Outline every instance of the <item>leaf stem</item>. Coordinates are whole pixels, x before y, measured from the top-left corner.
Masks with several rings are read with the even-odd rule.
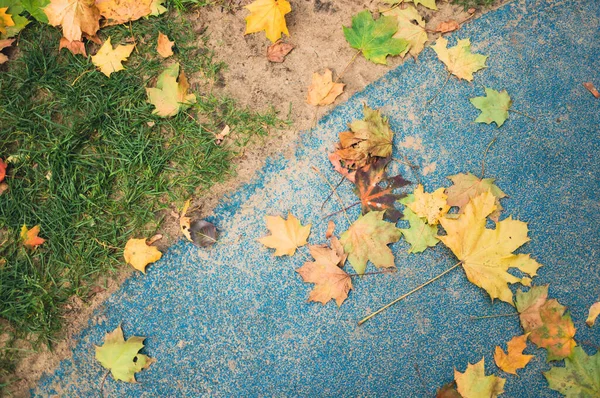
[[[340,213],[341,212],[349,209],[362,203],[359,201],[360,202],[356,202],[348,206],[343,209],[337,211],[333,213],[327,215],[322,218],[325,219]]]
[[[321,206],[321,210],[323,210],[324,206],[334,193],[334,191],[332,191],[325,200],[322,204]],[[338,188],[342,184],[346,177],[344,176],[343,175],[339,183],[335,186],[334,190]]]
[[[485,169],[485,162],[486,156],[492,144],[497,140],[498,136],[495,136],[490,142],[487,146],[485,150],[482,158],[481,171],[481,175],[480,179],[481,181],[484,177]]]
[[[349,277],[365,276],[370,275],[384,274],[389,273],[393,273],[397,271],[396,267],[391,269],[383,270],[379,271],[369,272],[361,274],[348,274]]]
[[[100,393],[100,397],[103,398],[104,398],[104,385],[108,375],[110,372],[110,370],[107,370],[104,375],[101,381],[100,387],[99,389]]]
[[[319,170],[319,169],[314,166],[310,167],[317,173],[324,182],[328,184],[331,190],[333,191],[341,206],[345,216],[350,226],[352,224],[344,207],[343,201],[342,200],[337,192],[332,185]]]
[[[359,326],[366,322],[374,316],[382,312],[393,305],[400,301],[433,282],[445,275],[462,264],[462,260],[450,268],[441,273],[419,286],[407,293],[403,295],[384,306],[364,318],[358,322]]]
[[[536,119],[530,116],[523,112],[515,110],[511,108],[507,111],[519,114],[530,119],[535,122],[536,120]]]
[[[433,97],[426,101],[426,104],[430,104],[433,100],[435,100],[447,84],[451,75],[451,71],[450,73],[449,70],[446,78],[443,84],[434,95]]]
[[[472,320],[488,319],[502,317],[506,317],[519,315],[519,313],[507,313],[505,314],[495,314],[483,316],[472,316],[471,315],[470,320],[474,321]]]

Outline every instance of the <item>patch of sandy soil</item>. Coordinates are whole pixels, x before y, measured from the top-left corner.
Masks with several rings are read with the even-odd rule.
[[[315,108],[305,102],[313,71],[322,73],[327,67],[334,72],[334,78],[343,70],[356,53],[345,41],[342,26],[351,26],[351,16],[365,9],[377,11],[381,5],[374,1],[344,0],[331,1],[321,0],[291,0],[292,11],[286,18],[290,35],[283,40],[296,46],[283,63],[270,63],[265,56],[270,43],[263,32],[244,36],[246,11],[242,6],[250,2],[233,0],[233,11],[218,7],[204,8],[188,15],[198,33],[206,31],[211,35],[208,46],[214,50],[217,59],[228,63],[228,68],[219,82],[206,82],[202,76],[190,76],[190,82],[195,90],[201,92],[210,90],[236,99],[242,105],[257,111],[265,111],[273,105],[282,119],[289,119],[292,123],[289,128],[272,132],[268,138],[251,143],[234,162],[236,174],[226,181],[198,194],[192,205],[198,218],[210,214],[223,195],[250,181],[268,157],[280,154],[291,157],[297,137],[315,123]],[[115,278],[99,282],[100,289],[85,302],[75,298],[65,309],[63,339],[54,346],[52,352],[43,346],[32,347],[30,343],[20,341],[19,349],[38,351],[25,357],[18,365],[15,376],[19,381],[12,384],[6,395],[18,397],[29,396],[29,391],[44,373],[52,372],[64,358],[68,358],[76,341],[72,338],[86,326],[91,315],[120,285],[131,273],[129,266]],[[388,65],[376,65],[359,56],[346,70],[341,80],[346,86],[343,94],[331,106],[318,108],[319,118],[402,62],[401,57],[388,57]],[[482,14],[480,9],[472,15],[459,6],[438,0],[439,11],[435,12],[419,6],[418,10],[427,22],[427,29],[434,30],[440,22],[452,20],[468,23]],[[167,213],[160,232],[166,236],[156,244],[162,251],[180,237],[177,210],[174,204]],[[492,10],[507,2],[498,0],[494,7],[483,11]],[[430,43],[440,35],[430,32]],[[0,335],[0,344],[6,338]]]

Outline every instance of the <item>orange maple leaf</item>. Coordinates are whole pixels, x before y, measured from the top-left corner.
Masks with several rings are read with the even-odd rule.
[[[504,371],[516,375],[516,371],[525,367],[534,356],[532,355],[524,355],[523,351],[526,347],[526,341],[529,334],[525,334],[525,335],[513,337],[507,344],[507,350],[506,354],[498,345],[495,349],[494,359],[498,367]]]
[[[81,41],[84,32],[93,37],[99,29],[99,25],[100,13],[93,0],[50,0],[50,4],[44,8],[44,12],[48,18],[50,25],[55,26],[62,25],[63,35],[68,41]]]
[[[0,158],[0,182],[1,182],[5,179],[6,173],[7,164]]]
[[[30,229],[27,228],[26,225],[22,225],[20,236],[23,241],[24,246],[29,249],[34,249],[38,246],[42,245],[46,240],[38,236],[40,229],[40,225],[37,225]]]
[[[337,97],[342,94],[345,85],[336,81],[334,83],[331,70],[326,69],[322,75],[315,72],[312,77],[312,82],[308,89],[307,103],[316,106],[321,106],[328,105],[334,102]]]

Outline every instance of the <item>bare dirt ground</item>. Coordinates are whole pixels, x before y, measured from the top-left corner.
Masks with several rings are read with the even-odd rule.
[[[287,57],[284,63],[270,63],[265,56],[270,43],[263,33],[244,35],[246,10],[240,7],[250,2],[233,0],[240,6],[229,12],[220,7],[203,8],[189,14],[188,18],[193,22],[196,32],[207,31],[210,35],[209,48],[214,50],[217,59],[228,63],[228,68],[219,82],[208,82],[201,76],[190,76],[190,84],[199,92],[212,92],[233,97],[243,106],[247,106],[256,111],[265,111],[274,105],[281,118],[291,120],[289,128],[272,132],[266,139],[254,140],[235,161],[236,173],[225,182],[212,187],[209,191],[199,192],[193,203],[199,217],[210,214],[223,195],[250,181],[268,157],[276,155],[291,156],[296,138],[315,123],[315,108],[305,102],[313,71],[322,73],[327,67],[334,72],[334,78],[341,72],[357,52],[346,43],[341,26],[351,26],[351,16],[365,9],[375,12],[385,6],[375,1],[343,0],[334,1],[316,0],[291,0],[293,12],[286,16],[290,37],[283,38],[285,42],[295,44],[295,48]],[[54,345],[53,350],[23,342],[18,348],[32,352],[19,363],[15,376],[19,381],[12,384],[7,395],[16,397],[29,396],[29,390],[43,374],[55,370],[61,360],[69,357],[71,348],[74,344],[73,336],[86,326],[91,315],[120,285],[131,273],[128,266],[114,279],[107,279],[97,284],[104,287],[84,302],[74,298],[65,311],[64,339]],[[318,118],[404,61],[399,57],[388,57],[388,65],[376,65],[359,56],[345,72],[341,82],[346,84],[344,92],[331,106],[318,108]],[[427,22],[427,29],[434,30],[440,22],[454,20],[467,23],[482,14],[500,6],[507,1],[497,1],[494,7],[469,13],[460,6],[439,0],[437,12],[419,6],[418,10]],[[180,238],[176,204],[166,216],[161,232],[166,236],[156,244],[163,250]],[[430,42],[434,41],[440,34],[430,33]]]

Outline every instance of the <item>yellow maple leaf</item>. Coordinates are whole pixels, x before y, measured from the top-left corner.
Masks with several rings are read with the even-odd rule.
[[[455,369],[454,372],[455,379],[457,386],[457,390],[463,398],[480,398],[484,397],[489,398],[495,398],[504,392],[505,379],[493,375],[485,376],[485,367],[484,358],[479,362],[473,365],[468,364],[467,368],[464,373],[461,373]]]
[[[188,94],[189,84],[183,70],[180,70],[179,64],[175,63],[165,69],[157,79],[156,87],[146,88],[149,102],[153,104],[155,108],[152,113],[162,117],[168,117],[176,115],[182,109],[188,108],[196,102],[196,96],[192,93]]]
[[[247,24],[245,34],[256,33],[265,30],[267,38],[273,43],[280,39],[283,32],[289,37],[289,34],[284,16],[291,11],[291,4],[286,0],[257,0],[244,7],[252,13],[246,19]]]
[[[126,244],[124,251],[124,255],[125,261],[144,274],[146,266],[157,261],[162,257],[162,253],[154,246],[148,246],[145,239],[137,239],[131,238]]]
[[[324,304],[333,299],[335,300],[338,307],[345,301],[352,286],[351,278],[338,264],[344,260],[345,256],[342,249],[341,254],[334,249],[324,246],[310,246],[309,249],[311,254],[315,260],[314,262],[307,262],[301,267],[296,270],[301,276],[305,282],[314,283],[315,286],[309,295],[308,301],[320,302]]]
[[[497,222],[494,230],[485,228],[487,216],[495,210],[495,203],[496,197],[489,191],[473,198],[466,206],[463,214],[457,219],[441,218],[440,222],[448,235],[438,237],[456,256],[460,261],[470,282],[486,290],[492,299],[497,298],[514,306],[513,295],[507,284],[520,282],[528,287],[531,283],[530,277],[517,278],[506,271],[510,268],[516,268],[532,277],[536,275],[536,271],[541,265],[525,254],[512,254],[513,251],[529,241],[527,223],[510,218]]]
[[[328,105],[334,102],[337,97],[342,94],[345,84],[333,82],[331,70],[326,69],[322,76],[318,73],[313,73],[312,82],[308,89],[307,103],[316,106],[321,106]]]
[[[174,41],[170,41],[167,35],[166,35],[161,32],[159,32],[157,42],[157,51],[160,56],[164,58],[167,58],[173,54],[172,48],[175,43]]]
[[[423,49],[428,39],[428,35],[425,26],[425,22],[414,6],[409,5],[404,9],[398,7],[389,9],[383,13],[383,15],[392,16],[396,18],[398,22],[398,29],[393,38],[402,39],[408,42],[406,49],[400,54],[403,58],[408,53],[416,58]]]
[[[29,249],[34,249],[44,243],[46,240],[38,236],[40,229],[40,225],[37,225],[29,229],[24,224],[21,229],[20,236],[22,240],[25,247]]]
[[[525,334],[525,335],[513,337],[507,344],[507,352],[505,353],[501,348],[497,346],[494,353],[494,359],[497,366],[504,371],[516,375],[516,371],[525,367],[534,356],[532,355],[527,355],[523,354],[523,351],[526,347],[526,342],[529,334]]]
[[[441,36],[432,47],[437,54],[439,59],[447,66],[449,72],[460,78],[470,81],[473,81],[473,73],[481,69],[486,67],[485,63],[487,58],[485,55],[471,53],[470,43],[469,39],[458,40],[457,45],[447,49],[448,40]]]
[[[450,208],[447,204],[447,196],[444,192],[445,188],[440,188],[432,193],[425,193],[423,187],[420,183],[414,191],[414,201],[406,204],[406,206],[419,216],[427,219],[428,224],[433,225],[438,224],[440,219],[443,218]]]
[[[586,323],[590,328],[594,325],[596,320],[600,314],[600,301],[595,303],[590,307],[589,312],[588,318],[586,319]]]
[[[96,0],[96,4],[101,14],[105,19],[102,26],[107,26],[125,23],[127,22],[136,20],[140,18],[151,14],[153,10],[152,0]]]
[[[4,8],[0,8],[0,34],[6,34],[7,32],[5,28],[8,27],[14,26],[15,24],[13,20],[11,15],[6,13],[8,9],[8,7],[2,7]]]
[[[270,248],[276,249],[274,256],[293,255],[298,247],[305,245],[311,229],[311,223],[306,226],[302,226],[299,220],[290,213],[287,220],[279,216],[266,216],[267,227],[270,231],[271,235],[259,239],[259,242]]]
[[[133,50],[135,44],[123,45],[117,45],[114,49],[112,48],[110,36],[96,54],[91,57],[92,63],[99,68],[101,72],[110,77],[111,73],[119,71],[124,69],[122,62],[126,60]]]
[[[44,8],[44,12],[48,18],[50,25],[55,26],[62,25],[63,35],[68,41],[81,41],[83,32],[94,37],[99,28],[100,13],[93,0],[50,0],[50,4]]]

